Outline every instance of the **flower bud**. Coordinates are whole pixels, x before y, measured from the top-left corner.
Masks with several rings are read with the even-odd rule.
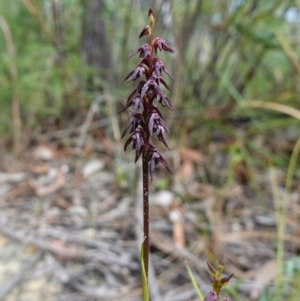
[[[149,21],[150,23],[150,27],[153,29],[154,28],[155,18],[152,10],[150,7],[148,14]]]
[[[141,37],[149,35],[151,31],[151,29],[149,25],[146,25],[142,31],[141,32],[139,36],[140,39]]]
[[[205,297],[203,301],[217,301],[217,294],[213,291],[212,291],[208,293],[206,297]]]

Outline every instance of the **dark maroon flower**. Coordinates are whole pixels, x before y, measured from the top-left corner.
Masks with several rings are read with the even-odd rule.
[[[155,168],[157,168],[159,164],[160,163],[164,165],[167,170],[171,173],[170,167],[169,166],[167,162],[161,155],[157,150],[158,149],[154,148],[151,144],[151,149],[148,155],[148,160],[150,168],[150,176],[152,181],[153,179],[153,175]]]
[[[157,50],[158,48],[161,52],[162,50],[172,53],[176,52],[168,45],[167,44],[164,39],[158,37],[153,40],[153,44],[154,50],[156,55],[157,54]]]
[[[156,73],[157,76],[161,76],[163,70],[172,80],[174,80],[173,76],[170,73],[165,67],[161,60],[157,58],[154,58],[153,61],[152,65],[152,69],[151,71]]]
[[[144,127],[144,123],[141,114],[135,114],[130,118],[130,122],[127,125],[125,129],[122,134],[121,139],[125,136],[129,129],[129,133],[131,133],[137,129],[140,124],[143,128]]]
[[[137,95],[133,100],[132,98],[132,106],[133,104],[132,114],[134,114],[140,109],[144,110],[142,109],[144,108],[143,105],[143,99],[139,96],[141,95]]]
[[[153,78],[150,78],[145,84],[142,89],[141,94],[142,99],[146,94],[146,93],[151,95],[151,96],[155,93],[162,93],[162,91],[156,82]]]
[[[150,114],[150,116],[148,120],[148,128],[150,136],[154,134],[156,134],[159,140],[169,149],[165,133],[166,131],[169,135],[170,133],[169,128],[163,119],[161,114],[158,108],[153,104],[152,105],[152,110]]]
[[[130,143],[133,142],[132,149],[134,149],[136,152],[135,161],[136,163],[141,154],[143,150],[145,145],[144,142],[143,131],[141,128],[137,128],[131,135],[127,141],[126,141],[124,146],[124,150],[125,152],[127,148]]]
[[[149,44],[145,44],[143,45],[137,50],[131,53],[128,57],[129,58],[130,58],[138,53],[140,53],[139,57],[141,58],[145,58],[146,56],[151,55],[151,48]]]
[[[135,114],[139,109],[143,109],[143,99],[139,96],[141,95],[135,95],[137,96],[129,100],[123,108],[119,110],[119,113],[124,111],[130,107],[133,106],[133,108],[131,112],[133,114]]]
[[[160,141],[170,150],[170,148],[169,148],[165,134],[165,129],[162,125],[158,125],[156,131],[155,129],[155,133],[156,133],[159,140]]]
[[[165,94],[158,94],[156,98],[158,102],[159,103],[163,106],[167,107],[168,108],[173,111],[174,111],[174,110],[170,101],[166,96]]]
[[[132,71],[128,74],[124,80],[125,81],[130,82],[142,77],[143,73],[144,75],[147,70],[148,72],[148,67],[144,64],[141,63]]]
[[[141,94],[142,89],[144,85],[146,82],[142,80],[143,81],[140,81],[136,87],[130,94],[127,100],[127,104],[129,102],[136,93]]]
[[[142,99],[147,93],[150,96],[159,97],[164,98],[162,99],[166,98],[166,95],[165,95],[160,87],[157,82],[157,78],[153,78],[153,77],[147,81],[142,89],[141,94]],[[165,81],[164,84],[166,84]]]
[[[159,76],[155,73],[157,72],[152,72],[152,79],[154,79],[155,80],[157,84],[162,83],[166,89],[169,89],[167,90],[171,91],[170,87],[168,85],[162,77],[163,76]]]
[[[169,130],[166,123],[165,122],[157,112],[153,112],[150,116],[148,124],[148,127],[150,135],[153,135],[153,132],[159,133],[159,130],[156,129],[160,126],[162,126],[165,131],[170,135]]]

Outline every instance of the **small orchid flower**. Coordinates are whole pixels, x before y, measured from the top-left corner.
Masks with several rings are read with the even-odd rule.
[[[148,160],[150,168],[150,173],[151,181],[153,178],[153,174],[155,169],[159,164],[159,163],[163,164],[168,171],[171,172],[170,168],[167,162],[156,149],[152,146],[151,145],[151,149],[149,153]]]
[[[139,56],[140,58],[144,58],[149,55],[151,55],[151,48],[149,44],[145,44],[140,47],[140,48],[133,52],[127,57],[130,58],[135,55],[139,53],[140,54]]]
[[[141,63],[132,71],[128,74],[124,80],[125,81],[130,82],[142,77],[142,76],[148,69],[148,68],[145,64]]]
[[[154,48],[155,54],[157,54],[157,50],[158,48],[161,52],[162,50],[172,53],[176,52],[171,48],[170,47],[165,41],[164,39],[158,37],[156,38],[155,38],[153,42],[153,46]]]
[[[153,61],[152,70],[150,71],[154,72],[153,71],[158,75],[156,76],[161,76],[163,70],[173,81],[174,79],[173,77],[164,65],[160,59],[156,58],[155,57]]]

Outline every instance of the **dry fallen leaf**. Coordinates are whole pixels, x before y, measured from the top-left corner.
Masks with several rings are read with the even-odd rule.
[[[57,191],[62,188],[63,188],[66,183],[66,180],[61,170],[58,170],[56,177],[54,181],[54,182],[49,185],[45,186],[40,186],[36,184],[38,183],[33,183],[33,182],[30,184],[34,191],[37,196],[43,196],[48,195]]]
[[[65,243],[60,240],[54,240],[51,242],[51,246],[56,249],[63,251],[67,253],[69,252],[70,253],[69,257],[68,254],[63,255],[61,254],[58,255],[58,253],[56,256],[58,259],[66,261],[75,259],[74,258],[74,254],[78,254],[79,253],[78,249],[74,246],[70,244]]]
[[[65,210],[74,205],[73,200],[67,198],[60,195],[59,195],[55,197],[54,202],[54,206],[55,206],[63,210]]]

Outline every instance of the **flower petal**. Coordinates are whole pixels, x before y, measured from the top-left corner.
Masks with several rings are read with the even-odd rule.
[[[165,68],[163,69],[166,74],[174,81],[174,78],[171,74],[167,69],[168,68],[163,67]]]
[[[159,77],[159,81],[170,91],[171,91],[170,87],[169,87],[162,77]]]

